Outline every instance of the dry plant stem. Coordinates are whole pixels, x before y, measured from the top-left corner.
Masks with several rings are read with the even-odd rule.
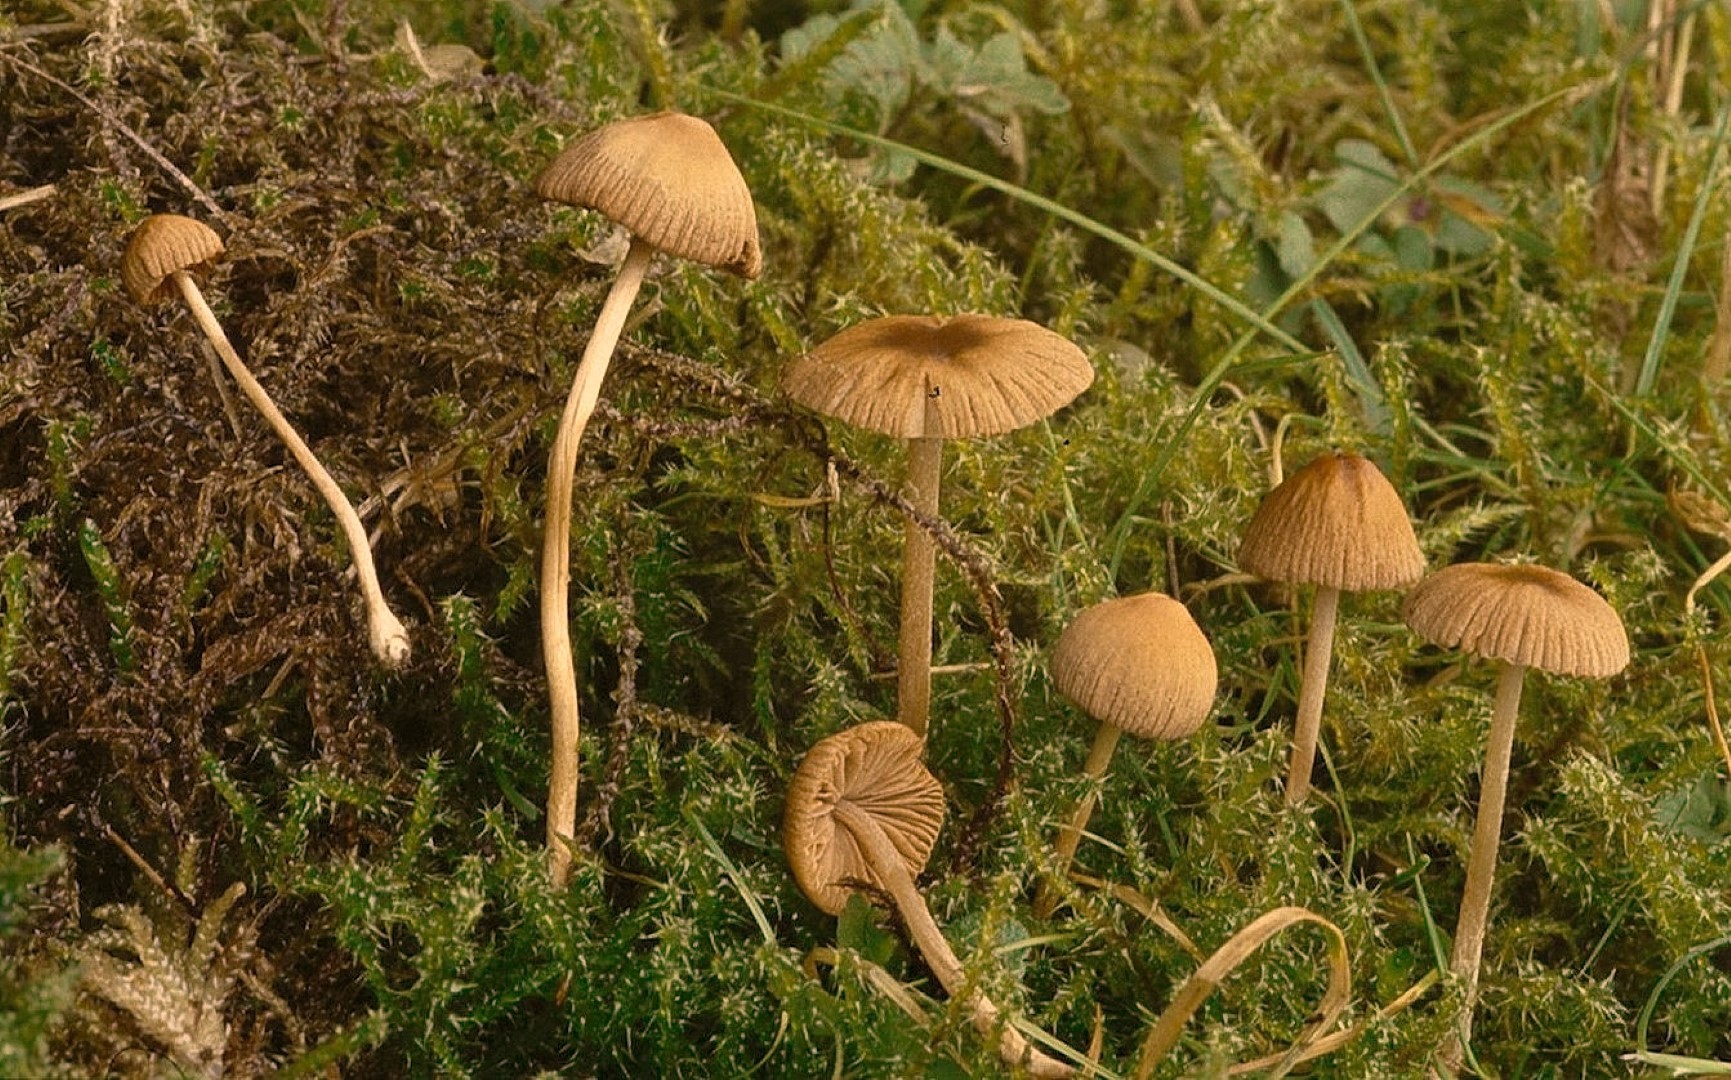
[[[967,990],[964,968],[936,925],[893,842],[871,816],[844,798],[835,802],[835,818],[851,834],[877,872],[903,920],[914,945],[947,993],[956,998],[967,992],[965,1001],[976,1029],[988,1039],[997,1037],[1000,1056],[1007,1062],[1024,1064],[1029,1076],[1045,1078],[1073,1076],[1073,1068],[1032,1047],[1022,1035],[1007,1023],[1000,1028],[1000,1011],[984,994]]]
[[[1457,1073],[1471,1039],[1472,1021],[1500,838],[1514,733],[1526,667],[1504,663],[1500,670],[1481,781],[1478,812],[1450,962],[1451,971],[1465,982],[1466,1000],[1459,1028],[1459,1042],[1450,1041],[1441,1051],[1440,1063],[1449,1076]]]
[[[1098,798],[1099,788],[1097,783],[1092,785],[1074,809],[1069,821],[1061,828],[1053,850],[1057,879],[1062,880],[1067,874]],[[1084,776],[1091,780],[1097,780],[1105,774],[1123,730],[1111,724],[1100,724],[1083,768]],[[1042,882],[1035,899],[1034,915],[1043,919],[1049,917],[1057,905],[1057,892],[1050,882]]]
[[[245,396],[265,418],[277,436],[286,445],[337,518],[346,539],[365,599],[371,652],[387,667],[400,667],[410,656],[410,642],[405,627],[391,610],[382,592],[364,525],[342,491],[239,357],[190,274],[178,270],[172,277],[204,333]]]
[[[931,699],[932,611],[935,563],[935,543],[927,531],[911,518],[906,524],[900,619],[898,666],[898,719],[923,739],[926,735]],[[942,440],[934,436],[909,440],[907,497],[916,510],[934,518],[938,515],[941,478]]]
[[[579,701],[569,627],[570,536],[573,490],[580,439],[596,406],[602,381],[655,249],[634,237],[577,367],[550,456],[547,483],[547,503],[540,573],[540,615],[543,657],[549,687],[551,720],[551,758],[546,831],[552,887],[563,888],[569,880],[578,788]]]
[[[1327,682],[1329,674],[1340,589],[1320,585],[1316,592],[1313,615],[1306,646],[1285,797],[1286,806],[1299,806],[1309,792]]]

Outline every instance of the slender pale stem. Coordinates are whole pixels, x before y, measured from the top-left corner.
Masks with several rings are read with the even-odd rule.
[[[1030,1076],[1043,1078],[1072,1076],[1074,1069],[1034,1048],[1016,1029],[1000,1020],[1001,1012],[982,992],[967,990],[964,968],[933,919],[892,841],[870,814],[843,798],[834,803],[835,819],[848,830],[879,877],[906,925],[910,939],[947,993],[956,996],[967,994],[964,1000],[976,1028],[986,1039],[997,1037],[999,1054],[1006,1062],[1023,1064]]]
[[[597,317],[596,324],[578,365],[550,454],[540,578],[540,615],[543,657],[549,688],[551,719],[551,758],[546,829],[551,879],[555,888],[563,888],[569,879],[578,790],[579,700],[569,626],[570,537],[573,491],[580,439],[596,406],[601,383],[655,249],[635,237]]]
[[[1312,620],[1305,648],[1298,706],[1290,758],[1285,798],[1286,806],[1298,806],[1308,795],[1329,672],[1340,592],[1338,588],[1319,586],[1316,591]]]
[[[1458,1070],[1465,1047],[1470,1044],[1474,1008],[1499,846],[1515,728],[1526,667],[1505,662],[1500,669],[1481,780],[1479,806],[1450,962],[1451,970],[1466,983],[1466,1001],[1459,1031],[1459,1042],[1446,1046],[1441,1054],[1443,1067],[1450,1076]]]
[[[408,660],[411,646],[405,627],[391,610],[382,593],[365,528],[343,492],[242,361],[191,276],[184,271],[176,271],[172,277],[203,332],[246,397],[263,416],[281,441],[285,444],[337,518],[350,549],[364,597],[372,652],[385,665],[396,668]]]
[[[922,738],[926,735],[931,699],[932,615],[935,545],[929,533],[911,518],[906,523],[898,659],[898,719]],[[909,439],[907,497],[916,509],[934,518],[939,512],[942,452],[942,438],[935,437]]]
[[[1066,876],[1097,801],[1100,786],[1093,783],[1074,809],[1069,820],[1060,830],[1054,849],[1057,879],[1061,879]],[[1122,729],[1107,723],[1101,723],[1083,768],[1084,776],[1095,781],[1104,775],[1122,734]],[[1035,897],[1034,914],[1039,918],[1048,918],[1057,905],[1057,892],[1049,882],[1042,882]]]

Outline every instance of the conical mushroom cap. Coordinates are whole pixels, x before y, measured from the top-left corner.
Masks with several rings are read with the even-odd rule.
[[[1607,678],[1621,671],[1629,661],[1628,639],[1619,616],[1597,592],[1567,575],[1542,566],[1467,563],[1448,566],[1426,577],[1407,594],[1402,611],[1410,628],[1434,644],[1559,674]]]
[[[1424,573],[1424,562],[1407,511],[1390,483],[1371,461],[1353,454],[1325,453],[1285,479],[1265,497],[1246,529],[1239,554],[1240,567],[1261,578],[1293,584],[1310,584],[1352,591],[1401,588],[1414,582]]]
[[[1163,594],[1153,592],[1103,601],[1081,612],[1062,633],[1051,655],[1051,674],[1057,689],[1096,719],[1144,739],[1182,740],[1199,729],[1211,711],[1217,687],[1217,669],[1213,649],[1183,604]]]
[[[753,278],[761,272],[761,255],[753,201],[742,174],[714,129],[701,119],[672,111],[614,122],[585,135],[562,151],[537,179],[536,190],[545,198],[596,209],[661,251]]]
[[[1026,320],[974,315],[950,316],[890,316],[870,320],[845,329],[790,365],[783,379],[784,391],[798,403],[851,424],[905,439],[927,437],[958,438],[996,434],[1021,428],[1057,411],[1090,386],[1095,373],[1082,351],[1064,337]]]
[[[147,218],[133,233],[122,259],[121,274],[123,285],[134,300],[142,304],[154,299],[167,278],[178,270],[204,271],[225,251],[222,240],[210,227],[195,219],[173,214],[159,214]]]
[[[851,832],[836,821],[835,806],[843,799],[871,816],[886,833],[913,878],[921,872],[935,844],[945,811],[942,788],[921,762],[923,741],[899,721],[876,721],[855,726],[824,739],[811,749],[795,772],[787,793],[783,827],[783,848],[799,888],[819,907],[830,914],[840,914],[853,890],[848,881],[862,881],[881,887],[883,879],[864,857]]]

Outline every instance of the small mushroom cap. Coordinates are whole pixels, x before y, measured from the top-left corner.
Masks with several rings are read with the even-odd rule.
[[[883,879],[865,859],[851,832],[836,820],[835,807],[843,799],[873,817],[902,858],[910,877],[917,877],[927,862],[942,824],[945,808],[941,786],[921,762],[924,742],[907,727],[896,721],[873,721],[850,728],[822,740],[810,750],[794,774],[787,793],[783,827],[783,848],[798,885],[812,902],[830,914],[840,914],[853,890],[848,881],[862,881],[881,887]]]
[[[586,134],[564,149],[536,180],[536,189],[544,198],[596,209],[661,251],[755,279],[761,271],[761,255],[753,200],[742,174],[714,129],[704,120],[672,111],[617,121]]]
[[[1374,463],[1358,455],[1327,452],[1286,478],[1264,498],[1245,531],[1239,555],[1241,568],[1261,578],[1293,584],[1310,584],[1350,591],[1401,588],[1417,580],[1424,573],[1424,561],[1406,510],[1397,493]]]
[[[1607,678],[1620,672],[1630,660],[1627,637],[1619,616],[1597,592],[1567,575],[1540,565],[1455,564],[1433,573],[1413,587],[1404,601],[1403,612],[1409,627],[1434,644],[1559,674]]]
[[[145,219],[133,233],[122,259],[121,274],[123,285],[136,302],[143,304],[158,298],[165,282],[176,271],[204,272],[225,252],[222,240],[210,227],[192,218],[173,214],[158,214]]]
[[[843,330],[790,365],[782,382],[787,395],[804,406],[854,425],[905,439],[928,437],[955,438],[989,435],[1015,430],[1056,412],[1090,386],[1095,374],[1082,350],[1062,336],[1026,320],[969,314],[954,316],[892,316],[872,319]]]
[[[1182,740],[1199,729],[1211,711],[1217,687],[1217,667],[1212,647],[1183,604],[1164,594],[1152,592],[1103,601],[1081,612],[1061,634],[1051,657],[1051,674],[1057,689],[1096,719],[1144,739]]]

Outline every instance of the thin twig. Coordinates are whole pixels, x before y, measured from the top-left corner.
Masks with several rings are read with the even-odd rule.
[[[51,198],[58,192],[55,184],[47,184],[31,188],[5,196],[0,197],[0,212],[6,211]]]

